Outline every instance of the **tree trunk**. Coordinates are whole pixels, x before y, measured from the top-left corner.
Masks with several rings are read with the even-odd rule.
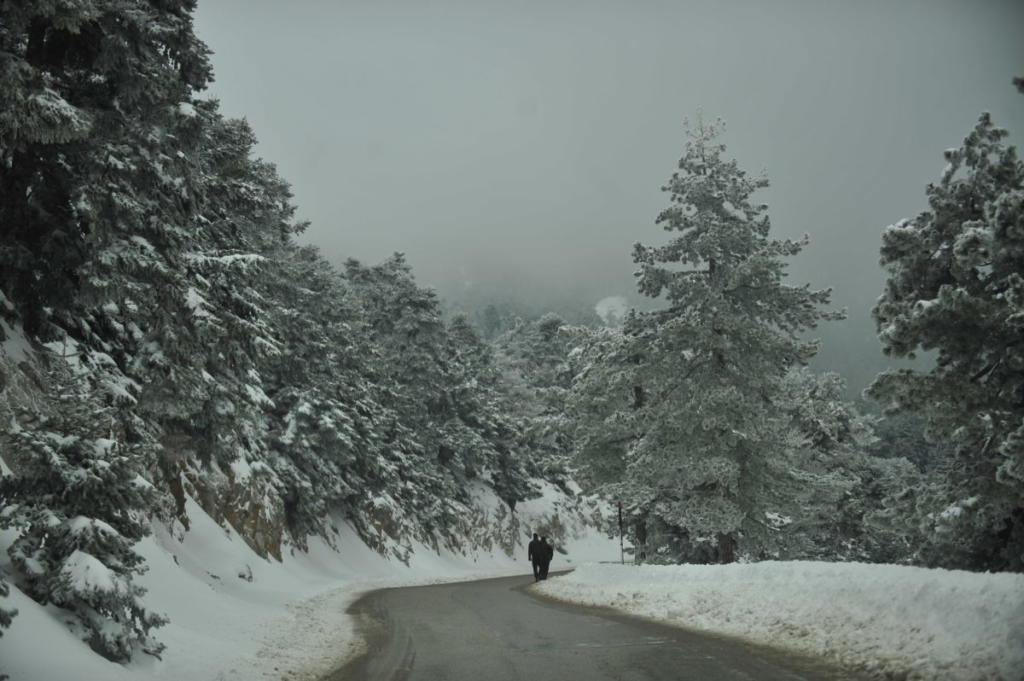
[[[735,559],[735,537],[730,533],[721,533],[718,535],[719,561],[722,564],[732,563]]]

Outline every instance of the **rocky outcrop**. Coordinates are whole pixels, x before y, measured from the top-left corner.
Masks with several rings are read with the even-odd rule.
[[[228,525],[260,556],[273,558],[280,561],[285,527],[284,506],[272,483],[272,474],[261,466],[237,462],[226,471],[214,466],[200,466],[192,460],[178,464],[179,470],[171,485],[172,491],[177,487],[183,500],[185,494],[192,496],[203,510],[220,525]],[[179,519],[187,526],[183,501],[179,504]]]

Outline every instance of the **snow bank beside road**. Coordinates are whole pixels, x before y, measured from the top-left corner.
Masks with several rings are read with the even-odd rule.
[[[897,678],[912,681],[1021,681],[1024,677],[1024,575],[976,573],[886,565],[809,562],[766,562],[753,564],[657,566],[584,565],[570,574],[536,585],[536,590],[556,598],[591,605],[607,606],[681,626],[735,636],[761,643],[825,657],[845,667],[863,670],[880,678]]]

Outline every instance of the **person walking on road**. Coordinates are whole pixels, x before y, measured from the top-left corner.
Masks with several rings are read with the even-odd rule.
[[[554,550],[552,546],[547,543],[547,537],[541,537],[540,542],[540,546],[538,550],[540,554],[540,579],[547,579],[550,563],[553,557]]]
[[[543,555],[545,555],[542,545],[537,533],[533,533],[533,539],[529,542],[528,549],[528,559],[532,564],[535,581],[539,581],[541,572],[540,567]]]

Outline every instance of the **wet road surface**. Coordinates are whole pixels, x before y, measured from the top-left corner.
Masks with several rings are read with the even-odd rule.
[[[596,608],[578,607],[535,596],[526,587],[533,583],[532,575],[518,577],[419,587],[388,589],[369,593],[349,607],[370,650],[327,677],[322,681],[602,681],[681,680],[704,681],[852,681],[861,679],[813,660],[724,638],[661,625]]]

